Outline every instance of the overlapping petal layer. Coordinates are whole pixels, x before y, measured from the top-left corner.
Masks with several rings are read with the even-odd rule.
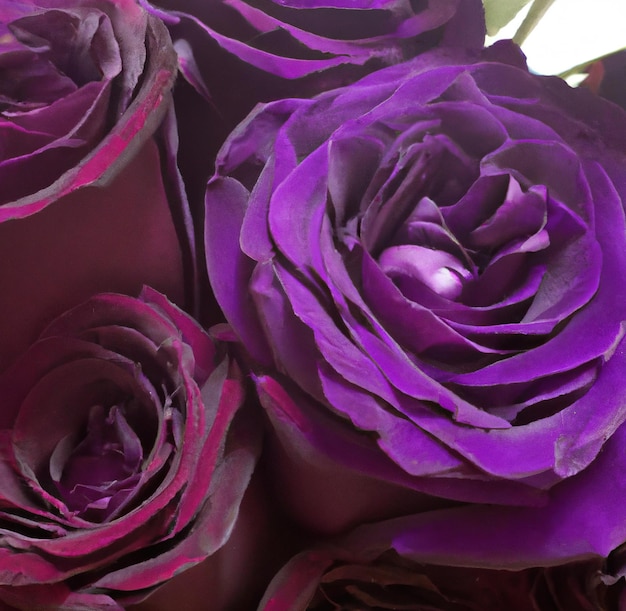
[[[379,71],[350,86],[327,92],[312,100],[289,100],[258,107],[232,135],[218,157],[217,174],[207,188],[206,244],[209,275],[216,296],[251,357],[261,396],[281,446],[309,474],[323,468],[310,457],[320,455],[355,474],[457,502],[521,506],[550,503],[549,489],[590,467],[626,418],[623,341],[626,301],[620,278],[626,268],[623,197],[626,193],[624,162],[626,115],[619,109],[557,79],[532,76],[512,47],[499,45],[479,54],[441,49]],[[346,524],[321,523],[313,506],[298,517],[319,528],[332,530]],[[289,487],[294,506],[299,488],[297,474]],[[359,448],[363,465],[341,446]],[[354,506],[353,522],[362,509]]]
[[[141,0],[140,4],[167,24],[177,53],[180,72],[185,77],[176,84],[175,96],[182,147],[181,166],[190,200],[202,202],[205,187],[217,151],[230,132],[258,103],[293,97],[309,97],[331,88],[348,84],[383,66],[398,63],[435,46],[481,49],[485,35],[484,13],[481,0],[431,0],[418,2],[406,0],[332,0],[327,2],[256,0]]]

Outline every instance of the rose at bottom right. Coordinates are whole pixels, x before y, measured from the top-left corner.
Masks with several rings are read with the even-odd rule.
[[[272,580],[257,611],[331,611],[346,610],[463,611],[620,611],[626,603],[626,591],[624,579],[624,554],[616,553],[608,559],[595,558],[549,567],[533,567],[518,571],[431,564],[422,560],[419,547],[405,548],[400,555],[389,537],[399,526],[393,520],[359,528],[335,543],[307,550],[293,557]],[[401,521],[406,533],[411,531],[411,517]]]

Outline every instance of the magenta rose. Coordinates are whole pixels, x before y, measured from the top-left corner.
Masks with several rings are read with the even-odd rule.
[[[260,106],[235,130],[218,155],[216,174],[207,187],[205,238],[209,279],[224,313],[244,346],[270,424],[276,494],[302,524],[330,533],[365,521],[424,511],[424,539],[441,562],[462,555],[470,562],[497,561],[496,567],[564,563],[592,553],[603,557],[626,540],[626,480],[614,476],[623,470],[626,405],[624,326],[626,319],[626,236],[624,216],[626,193],[626,114],[622,109],[562,80],[530,74],[515,47],[505,43],[478,53],[439,49],[372,74],[354,84],[307,99],[291,99]]]
[[[211,340],[195,322],[155,290],[145,288],[139,300],[114,293],[98,295],[58,317],[0,379],[3,406],[1,414],[0,511],[2,518],[0,557],[0,600],[18,609],[56,609],[61,610],[116,609],[141,600],[173,576],[213,555],[228,540],[256,460],[259,442],[254,418],[240,410],[245,398],[241,374],[222,346]]]
[[[625,581],[610,574],[607,562],[597,558],[553,567],[535,567],[519,571],[475,568],[430,564],[420,561],[420,548],[403,549],[401,556],[385,539],[385,523],[359,529],[339,544],[305,551],[292,558],[272,580],[259,607],[259,611],[324,611],[332,609],[431,611],[499,611],[503,609],[514,611],[542,610],[567,611],[618,611],[626,601]]]
[[[113,291],[136,294],[147,283],[169,294],[177,303],[190,305],[183,279],[192,273],[188,216],[175,163],[176,145],[170,93],[177,71],[176,58],[166,27],[132,0],[23,0],[3,3],[0,9],[0,123],[3,144],[0,156],[0,256],[4,262],[0,271],[0,317],[3,322],[3,339],[0,354],[0,371],[29,344],[53,317],[96,292]]]

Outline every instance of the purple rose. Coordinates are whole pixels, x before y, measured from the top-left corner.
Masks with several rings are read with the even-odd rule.
[[[171,110],[171,90],[176,74],[176,56],[164,24],[144,11],[134,0],[22,0],[3,3],[0,9],[0,124],[3,145],[0,154],[0,257],[4,261],[0,273],[0,317],[3,322],[3,339],[0,354],[0,371],[35,339],[46,323],[66,309],[99,292],[110,291],[137,294],[145,283],[162,290],[178,303],[185,303],[183,276],[191,270],[186,208],[175,163],[175,127]]]
[[[32,346],[0,378],[0,390],[3,398],[0,493],[2,524],[0,556],[0,600],[19,609],[122,609],[122,605],[140,601],[169,578],[213,554],[227,541],[256,460],[258,442],[253,417],[238,417],[245,397],[240,372],[229,356],[204,333],[195,322],[155,290],[145,289],[139,300],[117,294],[100,294],[58,317]]]
[[[286,100],[259,107],[229,138],[217,159],[217,174],[207,187],[206,246],[210,282],[225,315],[248,352],[255,379],[276,440],[273,474],[289,509],[304,525],[324,531],[338,531],[361,521],[430,509],[438,526],[431,537],[433,554],[491,557],[503,565],[521,563],[532,566],[569,560],[591,553],[605,555],[626,539],[626,481],[613,476],[626,466],[620,448],[626,414],[624,323],[626,316],[626,239],[623,200],[626,196],[626,112],[584,90],[573,90],[558,78],[530,75],[515,48],[503,43],[480,54],[442,49],[379,71],[346,88],[330,91],[310,100]],[[468,532],[484,532],[480,545],[468,545]],[[448,511],[456,538],[440,537],[448,530]]]
[[[385,523],[359,529],[340,544],[302,552],[290,560],[272,581],[259,607],[259,611],[311,611],[329,609],[399,609],[414,611],[478,611],[506,609],[513,611],[541,610],[572,611],[619,610],[619,600],[626,601],[624,582],[607,574],[608,566],[600,559],[582,561],[550,568],[536,567],[520,571],[512,571],[435,565],[421,562],[419,547],[403,550],[402,556],[384,540]]]

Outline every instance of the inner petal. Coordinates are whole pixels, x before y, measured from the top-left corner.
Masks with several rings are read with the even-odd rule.
[[[533,187],[527,192],[523,192],[518,182],[511,178],[504,202],[498,207],[493,215],[469,234],[467,245],[477,249],[497,249],[512,241],[516,241],[525,236],[533,235],[541,231],[547,221],[546,187],[540,186]]]
[[[455,300],[463,291],[464,282],[472,278],[472,273],[464,267],[456,257],[444,251],[432,249],[417,245],[399,245],[385,249],[381,254],[378,260],[381,267],[386,274],[392,277],[396,275],[408,276],[420,280],[436,293],[449,299]]]
[[[104,519],[130,493],[140,471],[143,458],[143,451],[140,439],[128,424],[124,415],[124,405],[115,405],[106,410],[102,405],[96,405],[91,408],[85,434],[80,440],[76,435],[67,436],[59,442],[50,459],[50,474],[68,508],[88,519]]]

